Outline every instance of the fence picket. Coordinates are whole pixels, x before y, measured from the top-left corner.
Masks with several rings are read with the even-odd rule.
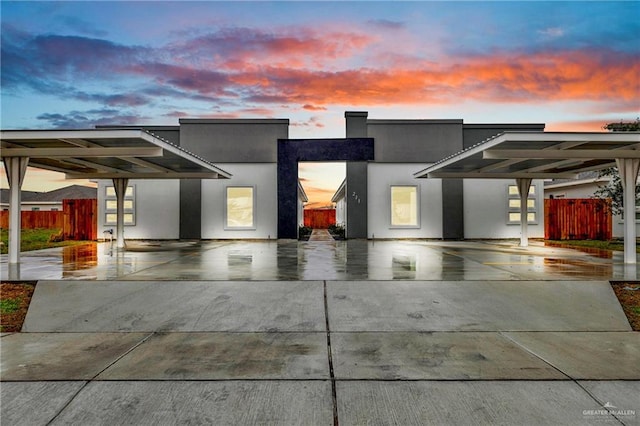
[[[612,238],[612,217],[609,205],[611,200],[603,199],[545,199],[545,239],[558,240],[576,240],[581,239],[608,240]]]

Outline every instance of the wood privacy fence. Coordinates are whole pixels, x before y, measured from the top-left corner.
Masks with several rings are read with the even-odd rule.
[[[97,199],[67,199],[63,201],[64,220],[63,227],[63,236],[65,240],[97,240]]]
[[[311,228],[316,229],[327,229],[331,225],[336,223],[336,213],[335,209],[305,209],[304,212],[304,225]]]
[[[22,229],[61,229],[65,240],[97,240],[97,199],[68,199],[63,201],[63,211],[21,211],[21,225]],[[2,211],[0,214],[0,227],[4,229],[8,229],[9,223],[9,211]]]
[[[545,215],[545,239],[556,240],[579,240],[583,239],[600,240],[610,240],[612,236],[612,214],[609,206],[611,201],[607,199],[544,199]]]
[[[40,228],[49,229],[62,229],[63,225],[63,211],[21,211],[21,223],[22,229],[36,229]],[[9,226],[9,211],[2,211],[0,214],[0,227],[7,230]]]

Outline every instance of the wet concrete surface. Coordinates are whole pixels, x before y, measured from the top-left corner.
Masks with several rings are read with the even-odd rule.
[[[15,425],[98,424],[360,425],[561,424],[640,424],[640,340],[628,325],[607,280],[636,278],[636,269],[623,266],[621,252],[609,256],[536,244],[520,249],[514,241],[367,241],[363,240],[308,242],[275,241],[128,242],[128,251],[117,251],[108,243],[23,253],[20,268],[10,267],[2,256],[2,278],[39,280],[25,326],[28,332],[3,334],[0,342],[1,422]]]
[[[635,266],[624,265],[622,252],[607,252],[609,257],[603,255],[602,251],[590,252],[559,247],[549,247],[535,240],[528,248],[518,247],[516,240],[500,241],[480,241],[368,240],[326,241],[265,240],[257,241],[128,241],[126,250],[117,250],[111,242],[98,243],[22,253],[20,265],[7,265],[7,255],[0,256],[0,278],[14,280],[62,279],[103,280],[452,280],[532,280],[637,279],[637,270]]]
[[[329,379],[329,368],[327,360],[327,341],[324,333],[217,333],[158,333],[120,359],[112,366],[98,376],[96,380],[187,380],[278,379],[282,380],[293,379]]]
[[[252,332],[311,332],[325,330],[325,320],[323,298],[323,283],[314,281],[280,282],[217,282],[117,281],[40,281],[37,286],[22,330],[30,332],[85,332],[164,331],[192,332],[203,331]]]
[[[0,368],[2,381],[37,380],[88,380],[93,378],[106,368],[114,361],[142,342],[150,334],[138,333],[103,333],[99,334],[83,333],[16,333],[2,338]]]
[[[332,333],[332,346],[335,375],[337,379],[375,380],[498,380],[502,379],[521,380],[561,380],[567,377],[543,361],[518,347],[513,342],[497,333],[469,332],[446,333],[436,332],[399,332],[395,333],[364,332],[360,333]]]

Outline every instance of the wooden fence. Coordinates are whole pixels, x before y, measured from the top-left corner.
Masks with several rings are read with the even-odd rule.
[[[23,229],[36,229],[40,228],[49,229],[62,229],[63,225],[63,211],[21,211],[21,225]],[[9,226],[9,211],[2,211],[0,214],[0,227],[7,230]]]
[[[63,211],[21,211],[21,225],[22,229],[61,229],[65,240],[97,240],[97,199],[77,199],[75,200],[63,200]],[[9,211],[2,211],[0,214],[0,227],[7,230],[9,226]]]
[[[64,220],[63,227],[63,236],[65,240],[97,240],[97,199],[67,199],[63,201]]]
[[[336,223],[336,213],[335,209],[305,209],[304,212],[304,225],[311,228],[316,229],[327,229],[331,225]]]
[[[600,240],[610,240],[612,236],[612,215],[609,205],[610,201],[603,199],[544,199],[545,215],[545,239],[556,240],[579,240],[583,239]]]

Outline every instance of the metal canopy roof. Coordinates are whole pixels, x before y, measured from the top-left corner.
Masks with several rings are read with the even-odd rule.
[[[175,179],[186,178],[209,179],[231,178],[230,174],[218,168],[208,161],[147,131],[139,129],[90,129],[86,130],[14,130],[0,131],[1,157],[29,157],[29,166],[65,173],[67,178],[102,179],[122,178],[137,179]]]
[[[640,159],[640,132],[524,132],[510,131],[505,132],[442,160],[414,174],[416,178],[528,178],[536,179],[543,178],[576,178],[578,173],[616,166],[615,160],[624,158],[631,159]]]

